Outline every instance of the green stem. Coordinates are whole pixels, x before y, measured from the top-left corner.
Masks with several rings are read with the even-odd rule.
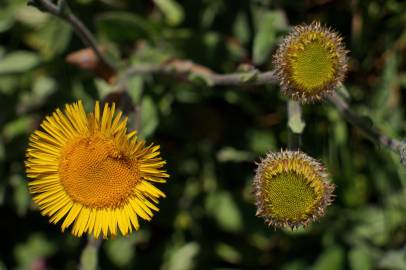
[[[301,106],[297,101],[289,100],[287,104],[288,118],[288,149],[294,151],[299,150],[301,146],[301,135],[303,132],[305,125],[305,123],[302,118],[302,111]]]

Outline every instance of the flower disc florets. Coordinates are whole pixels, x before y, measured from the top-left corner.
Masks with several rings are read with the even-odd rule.
[[[254,187],[257,210],[256,215],[264,218],[269,225],[282,228],[288,226],[293,228],[301,225],[305,226],[323,216],[326,208],[332,201],[332,193],[334,190],[334,185],[329,183],[327,173],[321,164],[316,160],[299,151],[295,152],[291,151],[283,151],[275,153],[269,153],[263,161],[259,164],[254,181]]]
[[[309,25],[301,25],[294,27],[290,34],[283,40],[276,53],[274,59],[274,63],[276,74],[280,82],[282,90],[287,96],[302,103],[307,103],[321,100],[325,97],[333,93],[339,84],[343,82],[347,69],[347,60],[346,51],[343,44],[342,39],[338,34],[325,27],[321,26],[319,22],[314,22]]]
[[[126,235],[132,231],[139,229],[139,218],[150,221],[154,214],[153,211],[158,211],[158,199],[166,195],[155,186],[156,183],[164,183],[169,176],[164,168],[166,162],[160,157],[159,146],[151,144],[146,146],[145,141],[138,139],[135,131],[127,132],[127,118],[122,118],[122,112],[116,112],[115,105],[105,104],[103,108],[97,101],[92,112],[86,113],[81,101],[66,105],[64,111],[58,109],[41,123],[41,129],[34,131],[30,137],[27,152],[26,169],[27,175],[31,180],[28,185],[34,201],[38,206],[42,214],[49,217],[51,223],[62,221],[61,227],[62,231],[71,226],[73,235],[80,237],[84,234],[92,234],[95,238],[113,236],[119,233]]]

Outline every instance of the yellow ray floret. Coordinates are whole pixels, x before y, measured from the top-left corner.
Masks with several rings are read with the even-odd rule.
[[[42,214],[50,218],[50,222],[55,223],[62,221],[61,227],[63,231],[70,226],[72,234],[79,237],[86,233],[91,234],[96,238],[102,235],[105,239],[110,235],[114,236],[120,232],[125,235],[139,228],[139,218],[150,221],[154,212],[159,210],[156,205],[160,197],[166,197],[153,183],[164,183],[169,176],[163,168],[166,162],[160,158],[159,146],[153,145],[146,146],[144,141],[137,138],[135,131],[127,133],[127,118],[122,119],[122,112],[116,113],[115,104],[109,105],[105,104],[102,111],[97,101],[93,112],[86,114],[81,101],[66,105],[64,112],[58,109],[44,120],[41,125],[42,130],[35,131],[30,137],[27,151],[26,170],[27,176],[32,179],[29,183],[29,189]]]
[[[282,151],[277,153],[269,153],[265,159],[259,165],[254,182],[257,211],[257,215],[263,217],[269,225],[277,227],[297,227],[301,225],[305,226],[323,215],[327,206],[332,200],[332,193],[334,189],[334,185],[328,182],[327,174],[321,164],[317,161],[301,152],[286,151]]]

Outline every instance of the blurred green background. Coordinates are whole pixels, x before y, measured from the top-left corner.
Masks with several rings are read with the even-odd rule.
[[[116,87],[107,83],[93,74],[66,63],[65,56],[84,47],[69,25],[54,17],[27,6],[25,0],[0,0],[0,232],[0,269],[77,269],[86,241],[62,232],[39,214],[28,193],[24,167],[25,150],[29,134],[37,128],[42,118],[64,104],[81,99],[90,110],[95,100],[117,95],[129,105],[138,104],[141,108],[140,133],[145,139],[160,144],[171,177],[168,183],[159,186],[168,196],[160,202],[160,210],[150,223],[142,222],[140,230],[128,237],[118,237],[104,242],[99,251],[99,269],[152,269],[175,270],[198,269],[234,269],[331,270],[406,269],[406,169],[400,165],[399,156],[368,141],[358,130],[347,123],[331,105],[325,104],[307,105],[302,109],[306,127],[302,136],[302,150],[323,162],[331,173],[332,181],[337,185],[335,203],[328,208],[326,216],[306,229],[290,230],[275,230],[266,226],[255,214],[251,185],[256,163],[270,150],[277,151],[286,147],[288,137],[286,99],[280,95],[277,86],[209,88],[164,76],[136,76],[129,79],[127,93],[116,93]],[[376,127],[396,138],[405,138],[406,124],[404,106],[406,99],[406,0],[370,0],[336,1],[330,0],[282,1],[260,0],[70,0],[71,8],[93,32],[115,62],[123,70],[131,64],[160,63],[173,59],[190,59],[221,73],[235,72],[242,64],[251,64],[262,70],[272,69],[271,59],[278,43],[291,26],[317,19],[341,33],[350,53],[350,70],[346,83],[354,110],[373,122]],[[129,110],[134,125],[134,113]]]

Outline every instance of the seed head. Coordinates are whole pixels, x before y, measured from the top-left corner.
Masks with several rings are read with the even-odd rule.
[[[254,187],[257,210],[256,215],[264,218],[266,223],[275,227],[283,228],[288,226],[294,228],[301,225],[305,226],[323,216],[327,207],[332,201],[334,185],[329,183],[327,173],[321,164],[316,160],[299,151],[283,151],[274,153],[268,153],[265,159],[262,160],[257,169],[253,186]]]
[[[301,25],[294,27],[290,34],[281,43],[274,57],[274,63],[276,74],[280,82],[283,93],[287,96],[302,103],[308,103],[322,100],[327,96],[334,92],[338,85],[343,82],[347,69],[347,52],[344,47],[341,37],[335,32],[330,29],[323,26],[318,22],[314,22],[309,25]]]

